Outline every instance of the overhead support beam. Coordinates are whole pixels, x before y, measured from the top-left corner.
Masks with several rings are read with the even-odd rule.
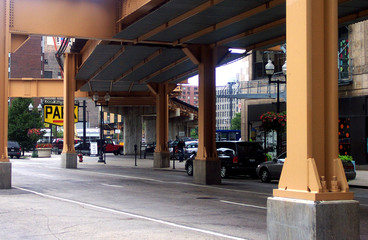
[[[357,12],[343,17],[339,18],[339,24],[348,24],[357,20],[361,19],[365,19],[368,15],[368,9],[366,10]]]
[[[143,66],[147,63],[154,60],[156,58],[162,54],[162,49],[160,49],[156,51],[148,57],[141,61],[141,62],[134,66],[117,78],[112,81],[115,83],[116,83],[123,79],[123,78],[127,76],[136,70]]]
[[[78,65],[78,69],[82,68],[85,63],[87,60],[91,55],[97,46],[101,44],[102,41],[100,40],[88,40],[80,52],[81,56],[81,61],[79,67]]]
[[[251,29],[243,33],[221,40],[214,44],[214,46],[221,46],[243,38],[247,37],[266,31],[278,26],[280,26],[284,24],[286,24],[286,18],[282,18],[282,19],[277,20],[267,24],[261,26],[256,28]]]
[[[246,46],[244,47],[248,50],[247,51],[260,49],[262,48],[266,48],[268,47],[282,44],[286,42],[286,36],[281,36],[272,39],[266,40],[266,41],[251,45]]]
[[[12,20],[9,29],[11,33],[30,35],[42,35],[61,36],[88,39],[112,39],[116,32],[116,22],[118,18],[116,11],[116,0],[96,0],[92,1],[88,0],[71,1],[49,0],[13,0],[10,11]]]
[[[169,0],[121,0],[121,6],[119,6],[120,10],[121,10],[120,17],[117,22],[118,23],[123,27],[124,27],[143,17],[157,8],[168,1]]]
[[[193,16],[206,10],[224,1],[225,0],[210,0],[200,5],[181,15],[159,26],[139,37],[136,40],[137,43],[146,40],[155,35],[182,22]]]
[[[228,26],[232,24],[240,21],[244,19],[255,15],[264,11],[268,9],[273,8],[282,4],[285,4],[286,0],[272,0],[268,2],[248,11],[242,13],[226,20],[203,29],[202,30],[182,38],[177,40],[178,41],[173,42],[173,45],[177,45],[185,43],[217,30]]]
[[[21,97],[25,98],[48,97],[58,97],[62,98],[64,96],[63,83],[64,79],[58,79],[36,78],[9,78],[9,84],[8,93],[9,97]],[[75,97],[88,97],[88,92],[81,92],[76,89],[75,92]],[[77,83],[78,85],[78,80]]]
[[[113,62],[117,59],[125,52],[126,48],[123,46],[120,50],[116,52],[113,56],[100,67],[99,67],[87,81],[88,82],[92,80],[99,74],[109,66]]]
[[[148,80],[164,72],[169,70],[178,65],[188,60],[188,57],[184,57],[180,59],[175,61],[174,62],[159,70],[151,74],[144,78],[139,80],[138,82],[141,83],[147,82]]]
[[[14,53],[30,39],[29,35],[15,34],[11,34],[11,53]]]

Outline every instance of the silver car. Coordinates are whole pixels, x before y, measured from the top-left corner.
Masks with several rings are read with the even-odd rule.
[[[262,182],[269,182],[272,180],[279,180],[284,162],[286,157],[286,152],[285,152],[278,157],[272,161],[264,162],[258,165],[256,169],[257,174],[260,178]],[[350,161],[342,161],[342,163],[345,173],[347,180],[351,180],[356,178],[356,172],[353,163]]]

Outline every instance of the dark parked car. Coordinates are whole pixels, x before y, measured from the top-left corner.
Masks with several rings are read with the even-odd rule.
[[[256,142],[232,141],[221,141],[216,143],[218,157],[221,162],[221,177],[225,178],[231,175],[244,175],[248,174],[256,177],[256,168],[260,163],[265,162],[267,158],[262,147],[260,143]],[[188,175],[193,175],[193,158],[189,158],[186,162],[185,167]]]
[[[12,158],[15,157],[17,157],[19,159],[21,155],[21,148],[18,142],[14,141],[8,141],[8,156]]]
[[[77,142],[79,143],[75,144],[75,151],[78,153],[82,153],[84,155],[88,155],[89,157],[90,153],[90,143],[88,142],[87,141],[85,146],[84,147],[83,142]]]
[[[283,153],[272,161],[261,163],[257,168],[257,174],[260,178],[262,182],[269,182],[272,180],[279,180],[284,162],[286,157],[286,153]],[[353,163],[349,161],[342,161],[343,166],[347,180],[350,180],[355,179],[356,175],[356,171],[355,171]]]

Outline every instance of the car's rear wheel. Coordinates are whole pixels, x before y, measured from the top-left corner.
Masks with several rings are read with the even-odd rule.
[[[193,176],[193,164],[189,164],[187,168],[187,175],[192,176]]]
[[[124,151],[123,148],[120,148],[119,150],[119,154],[122,155],[124,155]]]
[[[120,154],[116,151],[113,152],[114,155],[117,155]]]
[[[221,169],[220,174],[221,172],[221,177],[223,178],[227,178],[228,176],[228,171],[226,167],[224,166],[222,166]]]
[[[261,172],[260,177],[261,181],[267,183],[271,181],[271,177],[269,171],[266,169],[262,169]]]

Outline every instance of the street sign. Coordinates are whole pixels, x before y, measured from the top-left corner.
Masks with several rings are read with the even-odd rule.
[[[93,155],[97,155],[98,153],[98,147],[97,142],[91,142],[90,147],[90,154]]]
[[[47,123],[60,126],[63,126],[63,114],[64,114],[62,105],[46,105],[45,103],[44,108],[44,122]],[[74,121],[75,123],[78,122],[78,106],[74,106]]]

